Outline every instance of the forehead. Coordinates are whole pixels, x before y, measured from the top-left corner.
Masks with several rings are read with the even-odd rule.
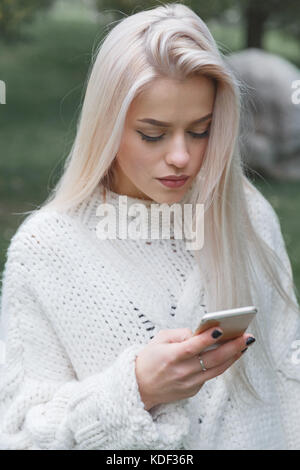
[[[191,121],[207,114],[213,111],[213,107],[215,95],[215,85],[212,79],[204,76],[195,76],[181,81],[165,78],[159,78],[148,84],[145,89],[136,96],[129,107],[128,114],[129,119],[155,118],[159,120],[170,122],[180,119]]]

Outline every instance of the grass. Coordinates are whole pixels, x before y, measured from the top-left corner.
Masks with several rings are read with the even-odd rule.
[[[67,14],[67,10],[40,15],[34,23],[24,28],[24,40],[20,43],[8,46],[0,43],[0,79],[6,82],[6,104],[0,107],[0,274],[3,269],[6,257],[6,251],[12,236],[23,219],[22,212],[30,210],[43,202],[54,185],[64,160],[70,149],[73,141],[80,104],[93,50],[102,36],[102,27],[91,19],[90,15],[79,14],[74,3],[71,17]],[[258,180],[256,184],[271,203],[280,217],[283,233],[293,268],[296,284],[300,289],[300,242],[297,218],[300,211],[300,183],[282,183],[273,181],[265,182]],[[212,31],[218,42],[225,44],[228,50],[238,50],[242,40],[241,32],[237,27],[232,29],[214,25]],[[279,33],[273,32],[268,38],[274,51],[276,44],[282,46]],[[292,57],[296,46],[291,45],[290,52]]]

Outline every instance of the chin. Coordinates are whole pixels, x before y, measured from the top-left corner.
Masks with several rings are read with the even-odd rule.
[[[184,196],[186,192],[187,191],[182,191],[184,192],[176,192],[176,193],[163,196],[158,196],[152,199],[154,200],[154,201],[160,204],[167,203],[167,204],[171,204],[176,203],[181,201],[181,200]]]

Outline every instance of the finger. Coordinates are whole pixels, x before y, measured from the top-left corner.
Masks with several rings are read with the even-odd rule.
[[[248,346],[246,342],[248,338],[254,336],[247,334],[243,334],[243,335],[233,340],[230,340],[225,343],[212,351],[208,351],[200,354],[202,360],[204,364],[207,369],[215,367],[220,365],[228,361],[234,356],[238,354]]]
[[[178,328],[176,329],[172,329],[160,330],[157,334],[150,342],[153,343],[180,343],[186,340],[191,337],[192,337],[193,333],[191,329],[187,328]]]
[[[222,329],[218,327],[212,327],[204,332],[189,338],[183,342],[179,344],[174,345],[174,349],[178,360],[186,360],[199,354],[205,349],[209,346],[216,343],[221,336],[213,337],[212,334],[216,335],[215,334],[216,331],[223,333]]]
[[[220,365],[207,369],[207,371],[202,371],[197,373],[196,376],[200,382],[201,383],[202,383],[215,377],[222,374],[224,372],[237,360],[241,357],[242,353],[240,353],[233,356],[228,360]]]

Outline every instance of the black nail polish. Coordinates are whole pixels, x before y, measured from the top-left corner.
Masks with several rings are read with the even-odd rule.
[[[254,341],[255,343],[255,338],[253,337],[249,337],[246,342],[246,345],[249,345],[253,343]]]
[[[213,331],[211,336],[215,339],[222,335],[223,333],[218,330],[215,330]]]
[[[243,353],[249,348],[246,348],[242,350],[241,353]]]

